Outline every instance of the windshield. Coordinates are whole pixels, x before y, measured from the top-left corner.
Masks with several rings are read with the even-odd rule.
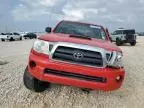
[[[121,34],[135,34],[135,30],[118,30],[113,33],[114,34],[116,35]]]
[[[124,30],[124,34],[135,34],[135,30]]]
[[[12,33],[6,33],[6,35],[12,35]]]
[[[5,33],[1,33],[1,35],[7,35]]]
[[[80,23],[68,22],[64,22],[66,21],[62,22],[58,25],[54,31],[56,33],[70,34],[75,35],[90,37],[90,38],[105,39],[106,37],[106,35],[103,29],[102,28],[102,27],[94,25]]]
[[[113,33],[114,35],[123,34],[123,31],[122,30],[118,30]]]

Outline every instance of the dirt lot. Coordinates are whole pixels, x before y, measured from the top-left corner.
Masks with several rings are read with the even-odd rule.
[[[144,37],[138,37],[138,42],[136,46],[132,47],[128,45],[120,46],[123,51],[124,55],[123,62],[125,67],[126,73],[126,77],[122,87],[118,90],[110,92],[94,91],[92,91],[88,94],[75,87],[56,85],[52,85],[51,89],[49,89],[42,93],[35,93],[28,90],[24,87],[22,79],[24,70],[26,66],[28,59],[28,54],[34,40],[29,40],[10,42],[0,42],[0,60],[1,64],[5,62],[5,65],[0,65],[0,107],[5,108],[14,108],[18,107],[19,108],[24,107],[37,108],[35,107],[42,108],[143,108],[144,106]]]

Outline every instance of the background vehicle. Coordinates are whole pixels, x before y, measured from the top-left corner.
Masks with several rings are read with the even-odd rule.
[[[5,41],[6,38],[7,40],[7,35],[5,33],[1,33],[0,36],[1,41]]]
[[[8,40],[11,41],[18,40],[22,40],[22,35],[21,37],[19,33],[2,33],[1,36],[1,40],[4,41]]]
[[[120,29],[116,30],[113,34],[112,32],[111,38],[112,36],[112,41],[115,41],[118,46],[124,43],[130,43],[131,46],[135,46],[136,44],[136,37],[135,30],[133,29]]]
[[[24,40],[24,36],[28,33],[26,32],[18,32],[20,35],[20,37],[21,35]]]
[[[0,39],[1,39],[4,33],[0,33]]]
[[[26,38],[24,39],[30,38],[28,39],[33,39],[37,38],[37,35],[34,33],[28,33],[22,37]]]
[[[53,31],[49,26],[45,29],[49,34],[44,35],[39,37],[34,44],[32,48],[30,53],[28,65],[24,73],[23,80],[24,84],[27,88],[36,92],[42,92],[48,87],[50,83],[55,83],[74,86],[81,87],[79,88],[96,89],[106,91],[114,90],[119,88],[123,81],[125,72],[122,63],[122,52],[120,48],[114,44],[110,42],[108,31],[101,26],[97,25],[78,22],[66,21],[61,21]]]

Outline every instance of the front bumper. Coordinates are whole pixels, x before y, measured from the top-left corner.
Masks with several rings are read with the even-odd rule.
[[[36,51],[31,51],[29,58],[28,70],[31,74],[32,75],[38,79],[43,81],[47,81],[52,83],[56,83],[60,84],[69,85],[75,86],[83,88],[96,89],[106,91],[114,90],[120,88],[121,85],[123,81],[125,72],[123,68],[119,69],[105,68],[98,68],[85,66],[74,64],[67,63],[58,61],[51,60],[48,56],[42,56],[35,52]],[[76,75],[76,77],[66,76],[63,75],[53,74],[46,73],[45,70],[54,70],[59,72],[59,74],[61,74],[61,72],[77,75],[81,75],[79,79]],[[103,80],[101,82],[96,80],[91,80],[92,77],[97,78],[103,78]],[[116,78],[118,76],[122,77],[121,78],[121,80],[117,81]],[[88,78],[90,77],[90,80],[85,79],[85,76],[88,76]],[[35,63],[34,67],[31,66],[31,63]],[[83,77],[84,75],[84,79]]]

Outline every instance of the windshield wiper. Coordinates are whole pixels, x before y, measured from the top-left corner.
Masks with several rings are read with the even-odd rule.
[[[71,37],[78,38],[91,40],[91,37],[87,36],[77,35],[72,35],[72,34],[68,37]]]

